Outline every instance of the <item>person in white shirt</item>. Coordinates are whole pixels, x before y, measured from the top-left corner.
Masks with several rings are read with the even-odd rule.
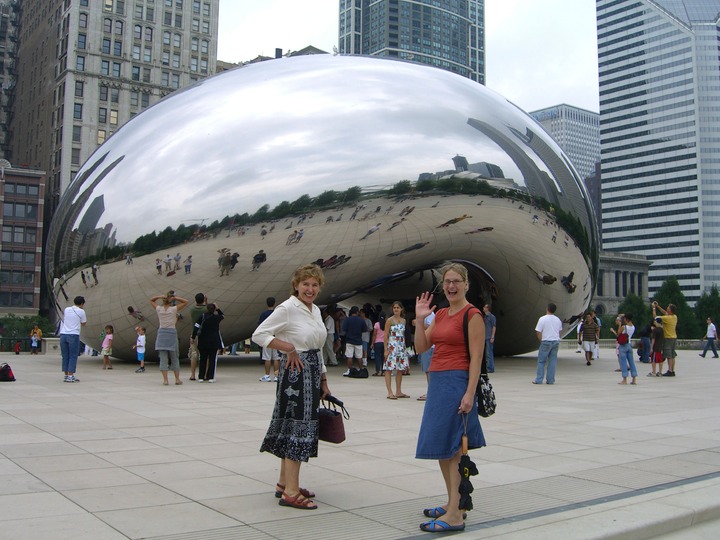
[[[260,448],[260,452],[269,452],[281,459],[280,473],[275,492],[281,506],[312,510],[319,508],[312,499],[316,494],[300,486],[299,479],[300,465],[311,457],[317,457],[319,428],[319,401],[330,394],[326,377],[326,371],[320,351],[326,340],[327,330],[320,314],[320,310],[314,303],[324,282],[324,276],[320,267],[312,263],[296,269],[292,278],[292,296],[278,306],[273,311],[257,328],[252,336],[252,340],[262,347],[268,347],[282,352],[275,404],[270,425]]]
[[[707,340],[703,352],[698,355],[704,358],[711,347],[713,354],[713,358],[719,358],[718,353],[715,345],[715,341],[717,338],[717,331],[711,317],[707,317],[707,330],[705,336],[702,338]]]
[[[60,344],[62,359],[62,370],[65,374],[64,378],[64,382],[73,383],[80,381],[75,376],[77,361],[79,355],[80,335],[81,327],[85,326],[87,322],[86,314],[83,308],[85,301],[84,297],[77,295],[74,299],[74,305],[65,308],[62,322],[60,330]]]
[[[549,303],[545,315],[539,318],[538,322],[535,329],[537,338],[540,342],[538,354],[536,379],[531,382],[534,384],[542,384],[544,377],[547,384],[554,384],[557,360],[557,355],[560,342],[560,334],[562,330],[562,321],[554,314],[557,308],[554,303]]]

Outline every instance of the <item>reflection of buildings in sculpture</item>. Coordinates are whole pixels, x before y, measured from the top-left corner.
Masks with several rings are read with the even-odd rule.
[[[575,173],[571,165],[564,155],[555,151],[544,139],[528,128],[524,132],[508,127],[514,137],[509,137],[485,122],[470,118],[468,124],[484,133],[504,150],[513,160],[520,170],[531,196],[545,199],[556,208],[561,206],[579,219],[583,227],[587,231],[591,244],[595,244],[595,230],[592,226],[588,211],[592,212],[592,208],[585,194],[584,187]],[[548,169],[549,173],[541,170],[516,141],[519,141],[536,155]]]
[[[80,233],[87,234],[96,229],[101,217],[105,210],[104,201],[104,195],[96,196],[89,205],[77,228]]]

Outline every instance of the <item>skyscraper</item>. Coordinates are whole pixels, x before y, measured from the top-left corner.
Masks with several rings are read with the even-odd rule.
[[[339,27],[339,53],[344,54],[376,55],[421,62],[454,72],[483,84],[485,77],[484,0],[340,0]]]
[[[594,173],[595,165],[600,159],[600,135],[599,114],[594,112],[565,104],[561,104],[529,113],[534,118],[542,125],[545,131],[549,133],[567,155],[583,180]]]
[[[19,15],[21,10],[19,0],[0,0],[0,158],[9,158],[9,125],[15,97],[16,73]]]
[[[47,171],[49,212],[82,164],[94,150],[131,118],[169,93],[214,73],[217,59],[218,0],[23,0],[22,8],[17,90],[12,128],[12,159],[15,164],[34,167]]]
[[[599,59],[603,246],[605,250],[644,254],[651,260],[648,288],[651,296],[668,276],[676,276],[687,299],[693,303],[720,278],[720,221],[715,217],[720,199],[720,62],[718,51],[720,0],[597,0],[597,23]]]

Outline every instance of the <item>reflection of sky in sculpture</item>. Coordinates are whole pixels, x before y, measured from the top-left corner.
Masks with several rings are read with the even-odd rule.
[[[486,161],[501,166],[507,178],[524,185],[519,169],[493,141],[467,124],[468,118],[481,118],[512,137],[529,129],[543,135],[530,118],[501,97],[466,79],[441,70],[408,63],[370,58],[319,55],[269,61],[226,72],[166,98],[123,127],[94,154],[79,174],[106,152],[108,164],[123,155],[123,161],[102,182],[107,208],[100,224],[113,223],[119,241],[131,241],[141,234],[201,218],[217,219],[237,213],[253,213],[265,203],[272,208],[284,200],[292,201],[304,194],[315,196],[326,190],[343,191],[350,187],[389,184],[405,179],[415,181],[420,173],[453,169],[452,157],[458,153],[472,162]],[[528,148],[524,148],[540,171],[548,168]],[[163,190],[148,188],[159,181]]]

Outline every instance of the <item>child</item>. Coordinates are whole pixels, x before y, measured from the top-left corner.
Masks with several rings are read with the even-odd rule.
[[[19,355],[21,351],[21,343],[18,339],[15,344],[14,347],[14,351],[16,355]]]
[[[133,347],[137,352],[137,358],[140,363],[140,367],[134,372],[139,373],[145,372],[144,360],[146,339],[145,333],[146,331],[145,327],[141,326],[134,327],[138,335],[136,343]]]
[[[112,355],[112,348],[113,334],[114,330],[112,325],[105,325],[105,335],[102,344],[102,348],[101,353],[103,356],[103,369],[113,370],[113,368],[110,359],[110,355]]]
[[[652,368],[652,372],[647,375],[659,377],[662,375],[662,368],[664,360],[663,355],[663,351],[664,333],[662,328],[662,324],[659,318],[657,318],[652,330],[651,345],[650,349],[651,353],[650,359]]]

